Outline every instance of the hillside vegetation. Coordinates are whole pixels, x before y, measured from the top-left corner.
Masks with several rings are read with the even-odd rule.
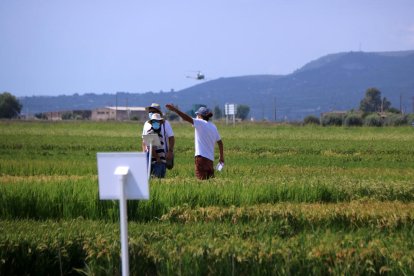
[[[371,87],[377,87],[383,94],[395,107],[403,109],[405,113],[412,112],[412,100],[414,93],[414,51],[400,51],[398,52],[348,52],[332,54],[319,58],[306,64],[291,74],[283,75],[261,75],[239,76],[223,78],[219,76],[207,76],[209,80],[179,91],[160,91],[141,93],[144,91],[108,91],[104,94],[99,91],[82,95],[66,95],[50,97],[39,96],[27,97],[22,97],[23,113],[29,112],[33,114],[38,112],[89,109],[107,106],[149,106],[153,101],[163,105],[171,102],[179,105],[184,111],[191,110],[194,104],[204,104],[213,108],[218,105],[223,110],[226,103],[242,104],[250,106],[250,116],[257,120],[274,120],[276,110],[276,121],[300,121],[308,115],[314,115],[318,116],[322,113],[334,110],[349,110],[357,108],[367,89]]]

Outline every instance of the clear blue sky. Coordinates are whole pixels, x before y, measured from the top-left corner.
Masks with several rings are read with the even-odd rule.
[[[212,0],[206,1],[188,0],[160,1],[126,0],[122,1],[92,0],[0,0],[0,92],[7,91],[17,96],[99,93],[163,91],[178,90],[198,84],[196,80],[185,77],[200,69],[210,80],[215,78],[259,74],[289,74],[310,61],[330,53],[354,51],[393,51],[414,49],[414,0]]]

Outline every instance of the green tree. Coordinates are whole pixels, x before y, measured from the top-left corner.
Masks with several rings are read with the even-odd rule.
[[[47,119],[47,116],[43,113],[35,113],[35,118],[45,120]]]
[[[320,123],[320,119],[317,117],[313,115],[309,115],[304,118],[304,124],[306,125],[310,124],[319,125]]]
[[[62,114],[62,120],[70,120],[74,119],[73,113],[69,111],[65,112]]]
[[[179,120],[179,116],[175,113],[168,110],[165,114],[165,118],[170,121],[175,121]]]
[[[382,111],[390,111],[391,107],[391,102],[389,101],[388,100],[385,96],[382,100]]]
[[[245,120],[247,117],[250,111],[250,107],[246,105],[237,105],[237,110],[236,117],[242,119],[240,120]]]
[[[370,88],[366,90],[365,97],[361,100],[359,109],[363,112],[367,113],[385,111],[389,110],[391,107],[391,103],[385,97],[381,100],[381,92],[376,88]]]
[[[213,118],[217,120],[222,118],[223,116],[222,111],[218,105],[217,104],[214,108],[213,115],[215,117]]]
[[[206,105],[202,104],[193,104],[192,109],[186,112],[186,114],[193,118],[196,117],[195,112],[201,107],[206,107]]]
[[[15,96],[8,92],[3,92],[0,96],[0,118],[7,118],[9,119],[18,117],[21,111],[22,107],[22,106],[18,100]]]

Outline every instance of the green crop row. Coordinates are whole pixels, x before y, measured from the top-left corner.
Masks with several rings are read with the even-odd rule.
[[[226,160],[229,168],[243,166],[257,168],[265,166],[321,167],[342,168],[378,168],[413,169],[414,157],[414,131],[410,128],[387,128],[383,129],[359,128],[358,129],[289,127],[254,126],[227,127],[219,125],[225,146]],[[11,123],[0,122],[0,173],[9,175],[60,174],[71,174],[75,175],[96,174],[96,153],[115,151],[140,151],[140,125],[128,123],[110,123],[106,124],[89,122],[81,123]],[[186,170],[192,165],[194,152],[193,129],[187,125],[173,124],[176,140],[177,173],[181,175],[182,170]],[[35,169],[30,168],[30,163],[34,163]],[[79,161],[83,166],[76,166]]]
[[[185,224],[159,223],[143,224],[129,223],[129,234],[130,271],[132,275],[147,275],[152,274],[171,275],[196,275],[203,274],[226,275],[284,275],[288,274],[305,275],[346,274],[352,275],[371,274],[410,275],[414,269],[414,233],[411,228],[390,232],[378,231],[373,228],[333,232],[329,229],[313,229],[286,236],[286,224],[273,222],[250,224],[228,223],[189,223]],[[67,274],[120,275],[119,240],[119,225],[79,219],[78,220],[53,222],[19,221],[0,221],[0,275],[20,275],[29,274],[46,275]]]
[[[201,182],[193,179],[176,177],[159,181],[152,181],[150,185],[150,199],[146,201],[128,201],[130,220],[147,221],[156,219],[169,212],[171,208],[186,205],[191,207],[228,206],[245,206],[284,202],[306,202],[310,203],[321,202],[349,202],[354,200],[369,199],[381,201],[391,201],[396,200],[408,203],[414,201],[414,187],[409,179],[394,181],[383,181],[357,180],[347,177],[338,176],[310,176],[305,177],[297,176],[258,177],[253,181],[245,177],[235,180],[217,178],[206,182]],[[32,177],[0,177],[0,218],[67,219],[82,217],[92,219],[108,219],[112,220],[118,216],[118,201],[100,200],[97,177],[79,176],[37,176]]]
[[[353,202],[329,204],[313,203],[286,203],[254,205],[238,207],[234,206],[228,207],[219,207],[215,206],[192,208],[186,205],[173,208],[167,213],[161,217],[161,221],[177,223],[196,223],[211,222],[244,223],[248,224],[266,222],[285,223],[287,228],[299,230],[320,228],[341,229],[355,229],[364,228],[381,229],[387,231],[402,228],[412,228],[414,231],[414,203],[367,201],[351,201]]]

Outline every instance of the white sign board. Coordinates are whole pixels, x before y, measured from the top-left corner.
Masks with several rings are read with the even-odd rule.
[[[128,172],[124,189],[126,199],[149,199],[149,191],[147,173],[147,160],[146,153],[142,152],[115,152],[111,153],[97,153],[99,192],[100,199],[112,200],[121,198],[119,186],[119,174],[124,171]]]
[[[157,147],[161,146],[161,142],[159,137],[158,134],[145,134],[147,135],[142,135],[143,140],[146,145],[149,146],[150,144]]]
[[[235,115],[237,112],[237,105],[235,104],[225,104],[225,115]]]

